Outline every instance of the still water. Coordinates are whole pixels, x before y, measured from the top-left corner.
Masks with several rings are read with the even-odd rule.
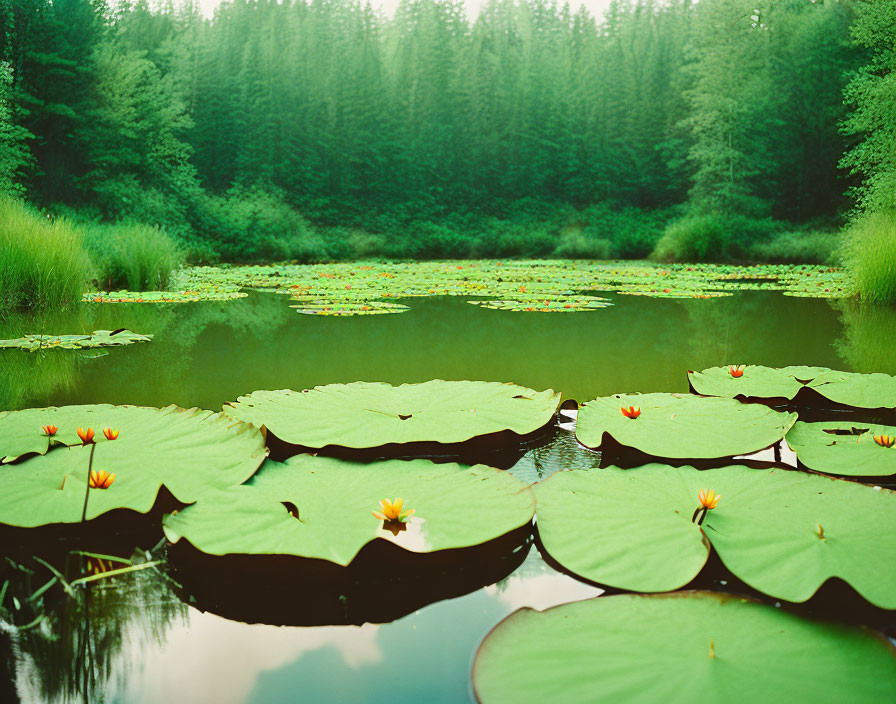
[[[30,353],[0,349],[0,409],[86,403],[198,406],[217,410],[226,401],[256,389],[303,388],[326,383],[355,381],[417,382],[435,378],[511,381],[538,389],[553,388],[580,402],[611,392],[687,391],[686,370],[731,363],[823,365],[852,371],[896,373],[896,312],[763,292],[742,292],[730,298],[707,300],[661,300],[613,295],[614,307],[573,314],[537,314],[483,309],[452,297],[408,299],[409,313],[341,318],[299,315],[282,296],[257,292],[237,301],[164,305],[132,304],[82,305],[64,313],[0,323],[0,339],[31,333],[68,334],[123,327],[154,336],[153,342],[103,350]],[[467,702],[472,698],[468,676],[479,642],[498,621],[522,605],[540,608],[601,594],[601,589],[557,572],[528,543],[506,564],[505,575],[484,587],[473,574],[469,593],[426,604],[445,595],[436,588],[429,599],[425,584],[411,606],[392,605],[401,616],[388,624],[282,626],[303,621],[300,583],[295,598],[274,603],[276,617],[254,618],[253,600],[267,599],[265,585],[234,588],[225,574],[202,586],[199,600],[174,564],[98,581],[69,598],[57,587],[44,594],[46,616],[28,630],[16,632],[0,624],[0,701],[43,702],[94,701],[147,703],[178,701],[230,703],[382,701]],[[560,429],[549,445],[531,449],[511,471],[530,482],[562,468],[594,465],[595,457],[577,446],[570,431]],[[89,535],[67,542],[63,552],[76,548],[127,556],[132,548],[151,549],[160,536],[151,516],[139,530],[108,536]],[[17,540],[1,546],[0,582],[26,579],[14,564],[28,564],[35,589],[49,578]],[[59,553],[58,545],[38,541],[33,554]],[[348,620],[364,621],[363,607]]]

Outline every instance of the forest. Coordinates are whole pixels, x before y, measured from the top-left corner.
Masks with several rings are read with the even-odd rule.
[[[393,18],[357,0],[238,0],[224,3],[207,19],[192,0],[163,2],[88,0],[0,0],[0,174],[5,230],[38,226],[26,221],[38,210],[61,239],[83,240],[101,282],[129,281],[124,265],[161,252],[163,269],[173,262],[325,261],[368,257],[415,258],[515,257],[652,258],[662,261],[850,263],[870,299],[896,300],[896,4],[887,0],[613,0],[603,18],[546,0],[490,0],[473,19],[458,0],[402,0]],[[0,246],[0,254],[22,256],[23,235]]]

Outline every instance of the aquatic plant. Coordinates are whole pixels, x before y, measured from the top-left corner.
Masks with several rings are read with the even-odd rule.
[[[372,511],[373,515],[378,519],[386,522],[390,522],[394,521],[403,523],[407,521],[409,517],[415,513],[415,509],[407,509],[403,510],[403,499],[399,497],[391,501],[387,499],[380,500],[381,511]]]

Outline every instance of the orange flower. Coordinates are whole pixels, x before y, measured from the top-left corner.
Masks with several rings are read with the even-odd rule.
[[[117,474],[111,474],[103,470],[91,470],[89,477],[89,486],[93,489],[106,489],[110,487],[115,480]]]
[[[721,497],[712,490],[703,489],[698,494],[698,500],[702,508],[704,508],[708,510],[713,509],[717,506]]]
[[[415,513],[415,509],[406,510],[402,510],[403,504],[403,499],[399,497],[391,501],[384,499],[380,501],[381,511],[372,511],[373,515],[378,519],[387,522],[406,522],[411,515]]]
[[[115,440],[119,435],[119,431],[107,427],[102,431],[107,440]]]
[[[745,369],[745,365],[733,365],[729,367],[729,371],[730,375],[734,378],[738,378],[742,377]]]
[[[92,443],[95,433],[92,428],[87,428],[86,430],[82,427],[78,427],[76,432],[78,436],[81,440],[84,445]]]
[[[882,435],[873,436],[874,441],[879,445],[886,448],[890,448],[896,445],[896,436],[892,436],[884,434],[880,434]]]
[[[639,417],[641,413],[640,407],[630,406],[628,408],[622,407],[620,409],[621,413],[626,417],[631,419],[635,419]]]
[[[54,436],[58,431],[58,427],[54,425],[45,425],[41,428],[47,436],[50,437]]]

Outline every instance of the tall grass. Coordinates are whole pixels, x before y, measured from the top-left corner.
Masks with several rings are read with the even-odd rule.
[[[868,213],[846,231],[846,242],[844,250],[844,261],[852,277],[857,293],[864,299],[875,303],[896,304],[896,211]]]
[[[79,300],[86,287],[90,270],[90,263],[83,247],[80,232],[68,221],[63,219],[51,221],[23,203],[7,197],[0,197],[0,313],[20,309],[41,309],[60,308]]]
[[[186,255],[175,239],[159,228],[143,224],[133,223],[100,224],[92,223],[83,226],[86,245],[93,261],[96,282],[99,288],[106,290],[124,288],[135,291],[152,290],[164,290],[168,285],[172,272],[184,264]]]

